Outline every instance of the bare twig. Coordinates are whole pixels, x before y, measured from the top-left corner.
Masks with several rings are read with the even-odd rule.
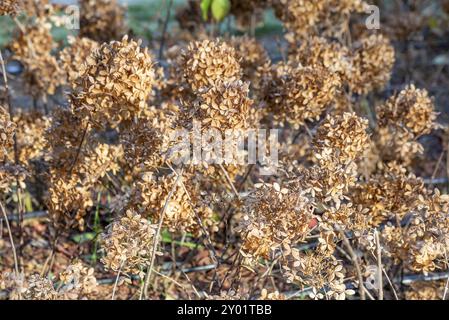
[[[118,284],[121,271],[126,261],[126,259],[123,259],[119,267],[116,278],[113,289],[111,300],[113,300],[115,299],[115,295]]]
[[[374,232],[376,243],[377,255],[378,271],[377,269],[378,275],[378,299],[382,301],[384,297],[383,290],[382,269],[383,271],[381,256],[381,249],[378,231],[376,228]]]
[[[10,226],[6,213],[5,209],[2,203],[0,201],[0,207],[5,220],[6,226],[8,231],[11,244],[11,246],[13,254],[14,264],[16,275],[19,276],[19,268],[16,250],[15,247],[11,229]]]
[[[159,61],[162,60],[163,56],[163,50],[165,42],[165,37],[167,32],[168,24],[170,18],[170,14],[173,2],[173,0],[169,0],[168,6],[164,22],[163,29],[160,42],[159,55],[158,54],[159,60]]]
[[[351,257],[352,262],[353,262],[356,269],[357,274],[359,283],[359,291],[361,300],[366,300],[365,289],[366,289],[363,284],[363,278],[362,274],[357,255],[355,253],[348,239],[345,234],[340,228],[340,227],[336,226],[336,230],[341,234],[343,241],[343,242],[347,249]]]
[[[223,166],[224,165],[220,164],[219,165],[224,175],[227,182],[230,186],[237,198],[240,200],[240,196],[239,193],[235,187],[232,181],[229,176],[228,172],[226,170]]]
[[[168,207],[168,205],[181,179],[183,173],[183,169],[181,169],[181,173],[177,177],[173,186],[168,195],[161,213],[159,220],[159,222],[153,244],[153,248],[149,267],[147,271],[143,287],[140,294],[140,301],[143,297],[143,294],[145,294],[145,297],[148,297],[148,286],[152,271],[154,263],[156,252],[157,246],[159,239],[160,233],[164,219],[165,213]]]

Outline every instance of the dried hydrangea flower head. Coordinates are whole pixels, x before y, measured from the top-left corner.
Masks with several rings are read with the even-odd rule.
[[[162,159],[163,138],[161,130],[152,126],[150,119],[143,118],[138,120],[137,123],[133,123],[132,125],[120,132],[120,141],[123,146],[125,159],[130,166],[136,168],[145,168],[147,169],[157,167],[162,164],[163,160]]]
[[[197,187],[188,189],[189,195],[179,182],[167,206],[164,217],[164,226],[168,228],[171,232],[189,232],[199,236],[203,231],[199,224],[198,217],[200,218],[204,227],[213,231],[217,231],[216,221],[213,220],[213,212],[207,205],[202,203],[201,198],[201,194],[198,184],[192,184]],[[176,180],[176,175],[170,175],[158,177],[149,172],[142,174],[142,177],[135,182],[133,188],[127,207],[132,208],[138,213],[148,217],[153,221],[159,221],[161,213],[165,205],[168,196]],[[191,177],[185,173],[182,179],[184,185],[191,185],[190,182]]]
[[[317,164],[309,168],[304,168],[300,169],[295,180],[296,188],[300,190],[304,190],[312,194],[318,204],[327,209],[332,206],[339,210],[342,201],[347,199],[346,195],[349,189],[355,185],[358,174],[356,161],[362,156],[369,145],[369,137],[366,131],[368,126],[367,120],[363,119],[352,113],[345,113],[341,115],[334,116],[328,115],[325,120],[320,126],[314,139],[313,144],[316,150],[314,156],[317,160]]]
[[[58,87],[66,83],[65,75],[54,56],[52,56],[52,51],[56,46],[51,34],[51,25],[42,21],[36,21],[36,23],[26,26],[24,32],[20,32],[17,38],[13,40],[9,46],[14,54],[14,58],[18,60],[25,65],[25,71],[24,76],[26,80],[27,89],[33,96],[37,97],[41,96],[43,92],[47,94],[53,95]]]
[[[96,127],[104,128],[107,124],[114,127],[123,122],[131,120],[140,115],[146,106],[147,99],[152,92],[155,76],[154,64],[147,48],[141,49],[141,41],[128,40],[126,35],[121,41],[114,41],[104,44],[87,57],[86,62],[80,68],[79,76],[75,81],[74,92],[71,98],[72,107],[76,115],[86,119]]]
[[[313,217],[313,207],[305,195],[282,187],[276,183],[272,185],[268,184],[256,184],[256,190],[248,196],[246,209],[242,220],[238,229],[243,241],[242,246],[242,252],[246,257],[257,260],[259,257],[268,258],[272,258],[274,253],[281,248],[304,240],[306,236],[310,233],[310,222]]]
[[[418,195],[425,194],[424,184],[421,179],[416,178],[413,174],[408,174],[405,168],[394,162],[390,163],[378,173],[371,176],[369,181],[362,184],[358,184],[354,190],[352,199],[355,204],[360,205],[369,210],[370,222],[372,226],[378,226],[388,220],[398,218],[400,221],[406,214],[410,212],[410,208],[416,208],[421,201]]]
[[[84,266],[82,262],[76,261],[68,266],[59,276],[60,286],[58,290],[58,294],[64,299],[73,300],[89,299],[97,290],[98,285],[97,280],[94,275],[94,269]]]
[[[379,106],[376,110],[379,125],[383,127],[388,126],[394,127],[397,130],[403,129],[411,133],[414,137],[418,137],[422,135],[429,134],[431,130],[436,128],[435,121],[437,117],[437,113],[434,112],[434,105],[432,100],[429,96],[427,90],[423,89],[418,89],[413,85],[408,86],[398,94],[392,97],[384,104]]]
[[[202,128],[214,128],[221,131],[228,129],[241,129],[247,127],[247,119],[249,115],[249,110],[253,102],[249,97],[249,83],[244,83],[240,80],[230,82],[218,80],[209,87],[203,88],[197,92],[194,102],[188,101],[183,102],[180,119],[182,127],[188,127],[192,126],[192,120],[200,121]]]
[[[341,116],[334,117],[328,114],[324,123],[320,125],[315,136],[313,141],[316,151],[315,158],[316,156],[323,167],[330,163],[335,163],[348,164],[360,158],[368,147],[369,141],[369,137],[367,132],[368,126],[368,120],[359,117],[354,113],[345,113]]]
[[[94,50],[98,49],[100,45],[95,41],[88,38],[76,38],[72,36],[69,36],[68,39],[69,46],[60,52],[60,59],[62,67],[67,74],[67,77],[69,84],[73,85],[74,81],[78,78],[79,74],[80,66],[85,63],[87,58],[91,55]]]
[[[13,139],[16,129],[16,125],[11,120],[8,111],[0,105],[0,161],[4,161],[7,158],[8,154],[12,149],[14,143]]]
[[[17,15],[20,9],[20,0],[2,0],[0,3],[0,16],[6,15],[13,16]]]
[[[318,66],[326,68],[333,73],[337,73],[341,78],[343,82],[347,83],[351,77],[352,69],[352,57],[349,48],[343,46],[337,42],[333,42],[321,37],[312,37],[304,41],[298,49],[295,42],[293,43],[289,53],[289,58],[299,61],[303,66]]]
[[[31,275],[27,281],[27,286],[26,290],[23,294],[23,299],[28,300],[54,300],[58,299],[58,294],[55,289],[52,281],[46,278],[43,278],[39,275]]]
[[[218,80],[232,82],[240,79],[242,71],[234,48],[219,40],[214,41],[208,40],[191,42],[186,49],[182,53],[180,65],[183,71],[185,80],[194,92],[198,91],[203,88],[211,86]]]
[[[366,3],[361,0],[318,0],[314,1],[302,0],[275,0],[274,3],[275,14],[283,23],[287,30],[293,33],[295,37],[304,38],[321,33],[327,36],[332,36],[336,37],[340,36],[349,20],[352,13],[361,12],[365,10]]]
[[[347,295],[352,295],[356,292],[350,289],[347,289],[344,283],[345,277],[345,271],[341,262],[336,259],[333,255],[324,254],[318,251],[307,252],[305,253],[301,252],[296,248],[292,248],[289,256],[288,263],[283,266],[285,276],[289,282],[297,283],[302,287],[312,287],[312,292],[309,297],[314,300],[325,299],[345,300]]]
[[[128,31],[125,20],[125,14],[126,16],[125,8],[120,5],[117,0],[82,0],[80,3],[80,13],[81,17],[80,22],[80,37],[86,37],[99,42],[99,43],[108,42],[112,40],[120,40]]]
[[[74,175],[70,178],[61,177],[54,170],[49,182],[50,186],[48,191],[49,193],[47,204],[49,217],[54,227],[58,230],[77,229],[84,230],[85,224],[84,216],[87,214],[87,210],[93,205],[90,188],[79,184],[77,175]]]
[[[39,158],[45,154],[44,150],[46,146],[45,132],[49,127],[50,123],[50,119],[39,112],[21,112],[14,117],[17,125],[17,131],[18,159],[20,163],[29,165],[35,159]]]
[[[274,66],[272,78],[266,89],[266,95],[264,99],[267,104],[267,108],[273,115],[276,122],[282,124],[287,122],[296,128],[298,128],[308,120],[317,120],[322,113],[334,100],[337,93],[341,85],[340,77],[326,69],[317,67],[305,67],[293,63],[281,64]]]
[[[152,246],[154,245],[157,226],[152,224],[146,219],[131,211],[127,211],[125,215],[111,224],[106,233],[102,235],[102,247],[105,253],[104,257],[101,260],[105,267],[116,272],[120,271],[126,273],[141,274],[149,260],[151,253]]]
[[[360,94],[366,94],[374,90],[381,89],[385,86],[390,79],[393,66],[395,62],[395,51],[389,40],[385,37],[381,35],[377,35],[373,34],[373,35],[363,37],[354,44],[353,63],[353,72],[351,76],[350,86],[353,92]]]

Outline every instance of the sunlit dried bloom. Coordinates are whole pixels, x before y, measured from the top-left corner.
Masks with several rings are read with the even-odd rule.
[[[320,165],[324,167],[330,163],[348,164],[361,156],[368,147],[369,141],[369,136],[367,132],[368,126],[368,120],[359,117],[354,113],[345,113],[341,116],[327,116],[325,122],[320,125],[314,138],[313,144],[316,150],[315,158],[318,158]]]
[[[6,290],[9,299],[14,300],[55,300],[59,298],[51,280],[42,277],[38,275],[32,275],[27,278],[23,273],[17,275],[16,273],[9,272],[0,273],[0,290]]]
[[[26,292],[26,287],[27,285],[24,273],[17,274],[14,272],[0,272],[0,290],[4,290],[8,293],[8,298],[12,300],[17,300],[22,299],[23,294]]]
[[[94,50],[98,49],[100,45],[95,41],[88,38],[75,38],[71,36],[68,38],[69,46],[60,52],[59,58],[61,62],[61,66],[67,74],[67,78],[70,85],[78,78],[79,74],[80,66],[86,63],[86,59],[91,55]]]
[[[74,92],[71,98],[72,107],[76,115],[89,120],[94,126],[103,127],[108,124],[114,126],[140,115],[145,107],[147,99],[151,93],[155,75],[152,59],[147,49],[140,48],[141,42],[130,40],[126,36],[120,41],[114,41],[101,45],[101,47],[86,58],[86,64],[80,65],[79,77],[75,81]]]
[[[249,97],[249,85],[241,81],[225,82],[218,80],[209,87],[203,88],[197,92],[197,97],[193,102],[189,101],[183,102],[181,113],[181,124],[184,127],[191,127],[193,120],[199,121],[203,128],[215,128],[221,132],[227,129],[241,129],[247,127],[247,119],[249,115],[249,110],[253,102]]]
[[[432,129],[436,128],[435,122],[437,115],[434,111],[434,105],[432,100],[428,95],[427,89],[418,89],[413,85],[408,86],[398,94],[392,97],[384,104],[379,106],[376,111],[378,121],[380,126],[391,126],[398,131],[401,130],[406,130],[411,133],[416,137],[430,133]]]
[[[59,279],[61,283],[58,289],[58,293],[62,299],[74,300],[87,299],[96,292],[98,283],[94,275],[94,269],[85,266],[79,261],[71,264],[59,275]]]
[[[82,0],[80,3],[80,37],[86,37],[92,39],[101,43],[113,40],[119,40],[126,34],[128,29],[125,20],[125,8],[120,5],[117,0]]]
[[[0,161],[5,160],[9,153],[12,149],[14,143],[13,139],[16,129],[16,125],[11,120],[8,112],[0,105]]]
[[[424,193],[424,186],[423,182],[412,174],[408,174],[404,168],[394,163],[390,163],[386,168],[379,173],[370,177],[369,181],[365,183],[359,184],[353,192],[353,202],[369,210],[368,214],[370,218],[370,222],[373,226],[377,226],[386,221],[393,218],[401,220],[410,210],[410,208],[416,208],[420,201],[418,195]]]
[[[235,49],[224,42],[217,40],[215,41],[205,40],[190,43],[186,50],[183,50],[180,65],[183,71],[185,80],[193,91],[197,91],[202,88],[212,86],[216,80],[232,82],[240,79],[242,71],[239,63]]]
[[[260,296],[259,300],[286,300],[286,296],[283,294],[276,291],[268,293],[267,289],[263,288],[261,292],[261,296]]]
[[[302,38],[321,33],[328,36],[340,36],[349,20],[352,13],[363,12],[367,3],[361,0],[318,0],[314,1],[302,0],[274,0],[274,7],[276,16],[282,21],[285,27],[297,37]]]
[[[128,210],[125,215],[111,224],[106,233],[102,235],[103,248],[105,255],[101,261],[105,265],[106,269],[110,269],[116,272],[121,272],[137,274],[142,274],[150,258],[152,252],[152,248],[155,243],[156,225],[143,218],[138,214]]]
[[[345,300],[347,295],[353,295],[354,291],[346,288],[344,283],[345,271],[342,264],[334,256],[320,253],[316,251],[305,253],[301,252],[296,248],[292,248],[291,254],[288,258],[288,264],[283,264],[283,270],[288,281],[296,283],[304,287],[312,287],[312,293],[309,298],[316,299],[328,299]]]
[[[268,110],[273,113],[274,120],[281,124],[288,122],[296,128],[299,128],[306,120],[317,120],[334,99],[341,85],[340,78],[335,74],[323,68],[315,67],[306,67],[280,63],[282,64],[274,66],[272,78],[266,89],[266,95],[264,100],[266,101]]]
[[[284,246],[289,247],[291,244],[303,241],[310,231],[309,223],[313,217],[313,207],[305,195],[285,188],[282,188],[276,183],[272,185],[265,184],[256,186],[256,190],[248,196],[247,202],[246,211],[240,224],[239,228],[243,242],[242,247],[242,253],[249,258],[256,259],[260,257],[269,258],[278,250]]]
[[[204,227],[216,231],[216,223],[213,219],[213,212],[207,205],[202,203],[200,191],[196,188],[193,189],[189,182],[190,177],[185,174],[181,179],[185,185],[190,185],[191,187],[187,190],[190,194],[187,194],[181,183],[179,183],[167,204],[164,216],[164,226],[168,228],[171,232],[190,232],[196,234],[201,234],[203,230],[199,224],[198,218],[201,220]],[[144,173],[141,178],[136,181],[133,188],[127,208],[132,208],[138,213],[154,222],[158,221],[166,203],[169,194],[173,187],[177,177],[172,175],[158,177],[150,173]]]
[[[351,89],[356,93],[361,94],[366,94],[373,90],[382,89],[390,79],[392,70],[395,60],[395,52],[393,47],[388,39],[381,35],[371,35],[362,38],[354,44],[353,63],[353,71],[351,75],[350,84]]]
[[[2,0],[0,4],[0,16],[6,15],[13,16],[17,15],[20,9],[20,1],[18,0]]]
[[[347,194],[351,187],[355,186],[357,179],[357,165],[353,162],[346,165],[335,163],[330,163],[323,167],[316,165],[309,168],[300,168],[295,178],[295,187],[308,193],[314,198],[316,203],[321,205],[324,209],[329,209],[329,206],[334,206],[339,209],[341,202],[348,199]]]
[[[58,299],[58,294],[55,289],[51,280],[42,277],[38,275],[31,275],[27,281],[27,286],[26,290],[23,294],[23,299],[28,300],[54,300]]]

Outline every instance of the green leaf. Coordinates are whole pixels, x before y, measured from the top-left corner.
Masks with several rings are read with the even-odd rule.
[[[218,22],[221,22],[228,14],[230,10],[231,6],[230,1],[228,0],[213,0],[212,3],[211,9],[213,18]]]
[[[202,0],[200,5],[202,13],[203,20],[207,21],[209,16],[208,15],[209,10],[212,2],[212,0]]]
[[[85,233],[79,234],[72,236],[72,240],[77,243],[80,244],[89,241],[93,240],[96,236],[96,234],[92,232],[89,232]]]

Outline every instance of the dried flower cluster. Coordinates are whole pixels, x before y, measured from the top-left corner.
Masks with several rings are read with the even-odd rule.
[[[124,216],[110,225],[108,231],[104,234],[102,238],[105,255],[101,260],[107,269],[129,273],[137,274],[141,273],[145,265],[149,262],[152,251],[151,250],[155,240],[156,226],[151,224],[148,220],[144,219],[138,214],[136,214],[128,210]]]
[[[10,44],[10,48],[14,53],[14,57],[25,65],[25,72],[26,84],[30,93],[34,97],[38,97],[47,95],[53,95],[58,87],[65,84],[66,78],[57,60],[52,54],[52,50],[55,49],[55,43],[51,34],[50,25],[45,21],[38,21],[33,25],[27,25],[25,30],[21,31],[16,39]]]
[[[0,15],[6,15],[15,16],[18,12],[20,8],[20,1],[18,0],[3,0],[0,4]]]
[[[141,42],[130,40],[126,36],[120,41],[114,41],[101,45],[101,47],[86,58],[86,63],[80,67],[78,78],[74,82],[74,91],[71,100],[75,114],[86,119],[95,127],[116,126],[122,122],[131,120],[139,116],[144,108],[147,99],[152,92],[152,88],[155,77],[152,59],[147,49],[140,48]]]
[[[184,77],[191,89],[196,92],[205,87],[213,86],[216,80],[221,80],[229,82],[240,80],[242,71],[239,63],[235,49],[224,42],[218,40],[216,41],[205,40],[196,42],[190,43],[186,50],[182,52],[181,66],[184,73]]]
[[[274,7],[276,16],[284,23],[285,27],[297,37],[303,38],[320,33],[324,34],[328,36],[338,35],[342,33],[347,24],[351,14],[355,12],[364,12],[366,4],[363,0],[346,0],[342,1],[334,0],[319,0],[315,1],[299,0],[274,0]]]
[[[80,3],[80,12],[81,16],[80,23],[80,37],[86,37],[99,42],[108,42],[112,40],[120,40],[127,32],[127,28],[125,20],[125,9],[119,4],[117,0],[82,0]]]
[[[298,129],[303,123],[309,120],[317,120],[319,117],[334,100],[341,84],[340,79],[338,75],[318,66],[312,67],[305,67],[292,63],[282,64],[274,66],[273,74],[267,86],[265,99],[268,111],[272,113],[275,121],[281,124],[288,123]]]

